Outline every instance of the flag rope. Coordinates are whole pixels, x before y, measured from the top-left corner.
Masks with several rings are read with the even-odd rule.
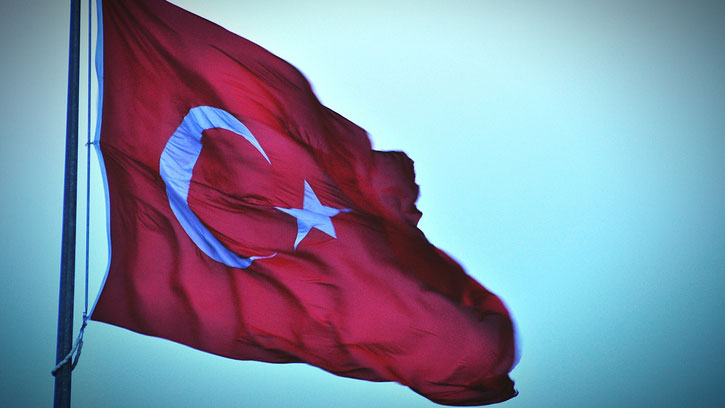
[[[56,376],[57,372],[66,364],[71,363],[71,371],[77,366],[80,356],[84,340],[84,333],[87,325],[88,315],[89,279],[89,267],[90,203],[90,156],[91,145],[95,143],[91,141],[91,68],[92,34],[92,6],[93,0],[88,0],[88,27],[87,50],[87,130],[86,155],[86,181],[85,236],[85,270],[84,309],[82,317],[82,324],[77,337],[71,349],[65,357],[56,365],[52,371],[52,375]]]
[[[88,316],[89,274],[89,251],[90,219],[90,179],[91,175],[90,171],[91,151],[91,111],[92,81],[91,77],[92,41],[92,6],[93,0],[88,0],[87,64],[87,131],[86,154],[86,206],[85,229],[85,283],[84,298],[83,327],[85,327]],[[82,336],[82,330],[79,336]]]

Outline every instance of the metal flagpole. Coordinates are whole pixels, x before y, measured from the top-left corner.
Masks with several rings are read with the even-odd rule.
[[[79,99],[80,7],[80,0],[70,0],[70,9],[69,69],[68,74],[67,109],[65,166],[63,208],[63,217],[58,325],[56,357],[56,363],[60,363],[71,350],[73,338],[73,322],[76,236],[77,167],[78,159],[78,121]],[[55,374],[55,385],[54,408],[65,408],[70,407],[71,392],[71,364],[67,363],[61,366]]]

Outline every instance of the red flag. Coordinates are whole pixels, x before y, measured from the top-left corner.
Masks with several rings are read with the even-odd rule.
[[[341,376],[377,381],[398,381],[435,402],[454,405],[477,405],[503,401],[517,394],[508,375],[515,361],[514,332],[511,318],[501,301],[466,274],[458,264],[428,242],[416,225],[420,215],[414,204],[418,194],[411,160],[402,153],[373,151],[365,131],[319,103],[305,78],[292,66],[258,46],[172,4],[157,0],[104,0],[103,5],[103,100],[100,144],[107,178],[112,253],[109,272],[91,318],[231,358],[272,362],[305,362]]]

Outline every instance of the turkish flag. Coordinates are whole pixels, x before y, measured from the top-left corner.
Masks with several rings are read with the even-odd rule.
[[[467,275],[457,263],[428,242],[416,225],[421,214],[414,205],[418,194],[411,160],[402,153],[373,151],[365,131],[319,103],[304,76],[288,63],[247,40],[167,2],[155,0],[103,0],[102,5],[102,113],[100,145],[107,180],[112,261],[91,319],[178,342],[208,352],[241,360],[308,363],[338,375],[374,381],[396,381],[440,404],[477,405],[503,401],[517,394],[508,375],[515,362],[514,326],[502,301]]]

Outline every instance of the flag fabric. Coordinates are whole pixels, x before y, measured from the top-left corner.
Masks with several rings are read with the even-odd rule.
[[[100,146],[107,181],[111,256],[108,273],[91,318],[235,359],[281,363],[304,362],[341,376],[374,381],[397,381],[439,404],[480,405],[507,400],[516,394],[509,373],[516,360],[513,322],[501,300],[467,275],[455,261],[428,242],[416,225],[421,215],[415,206],[418,192],[411,160],[404,153],[374,151],[364,130],[320,104],[303,75],[286,62],[253,43],[172,4],[157,0],[102,0],[102,111]]]

